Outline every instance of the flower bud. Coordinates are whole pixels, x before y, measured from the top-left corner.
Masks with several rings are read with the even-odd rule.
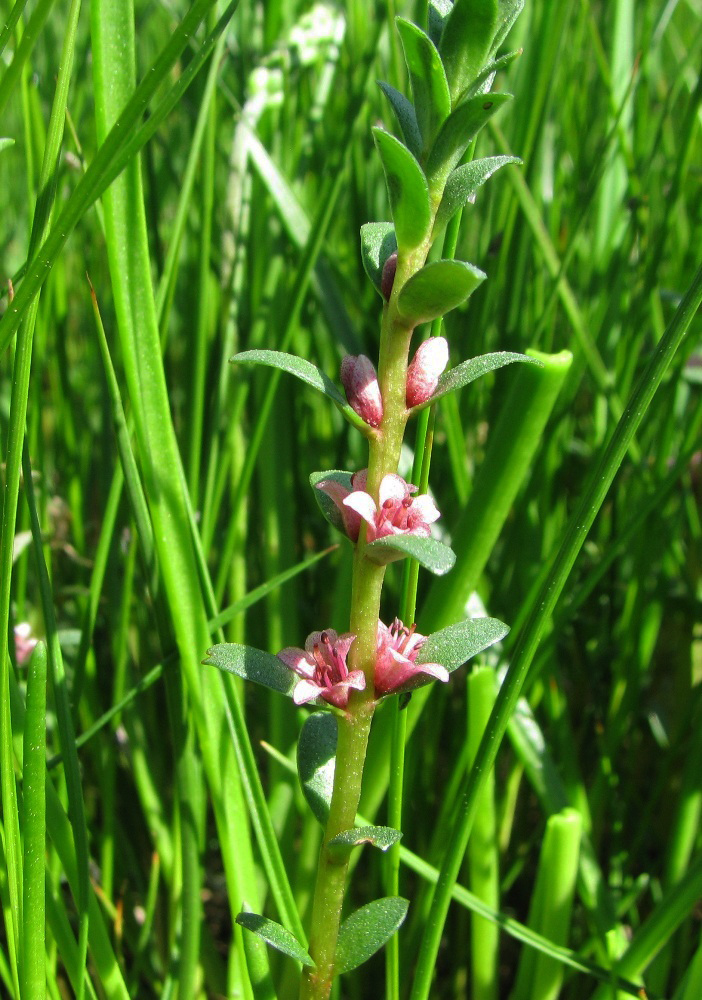
[[[375,369],[369,358],[363,355],[353,356],[348,354],[342,361],[340,373],[341,381],[344,387],[349,404],[362,419],[372,427],[377,427],[383,419],[383,407],[380,389]]]
[[[382,271],[381,280],[381,293],[387,302],[390,298],[393,287],[397,264],[397,253],[395,252],[387,258]]]
[[[446,367],[449,354],[447,341],[442,337],[435,337],[424,341],[418,348],[407,372],[406,395],[406,404],[408,408],[420,405],[429,400],[436,390],[440,376]]]

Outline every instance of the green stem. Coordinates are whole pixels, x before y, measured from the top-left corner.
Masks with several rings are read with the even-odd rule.
[[[328,842],[336,835],[354,826],[360,795],[363,770],[371,721],[375,706],[373,699],[366,696],[353,712],[338,718],[337,766],[336,774],[344,780],[335,780],[329,816],[320,855],[312,914],[312,927],[309,951],[316,964],[315,969],[306,969],[301,983],[300,1000],[319,1000],[329,996],[334,972],[334,964],[349,857],[347,853],[341,858],[329,851]]]

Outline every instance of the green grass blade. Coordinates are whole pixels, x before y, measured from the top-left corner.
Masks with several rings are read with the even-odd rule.
[[[9,626],[13,550],[31,363],[32,345],[38,305],[36,299],[27,314],[16,343],[9,427],[5,456],[6,465],[2,515],[2,542],[0,549],[0,635],[8,636]],[[12,919],[7,935],[11,938],[11,954],[18,944],[22,922],[22,866],[16,791],[13,764],[12,730],[10,706],[10,662],[4,646],[0,658],[0,745],[0,772]],[[57,167],[60,153],[80,2],[73,0],[68,16],[62,52],[61,69],[58,77],[40,175],[40,194],[35,207],[30,242],[30,255],[41,244],[48,229],[57,183]]]
[[[503,735],[520,694],[545,623],[551,614],[589,530],[627,451],[630,443],[674,355],[681,344],[702,298],[702,268],[700,268],[631,397],[578,507],[569,522],[568,528],[542,589],[542,599],[527,623],[515,649],[512,660],[481,743],[465,796],[463,811],[454,828],[436,891],[421,951],[411,1000],[424,1000],[429,994],[436,956],[450,899],[450,890],[456,879],[472,824],[484,780],[493,764]]]
[[[46,703],[47,657],[46,645],[40,642],[31,657],[27,685],[24,732],[23,783],[23,823],[24,845],[22,957],[22,995],[42,1000],[46,994],[45,917],[45,890],[46,734]]]

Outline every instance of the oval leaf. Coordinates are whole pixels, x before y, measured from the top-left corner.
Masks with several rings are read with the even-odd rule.
[[[449,83],[452,100],[455,106],[461,95],[468,87],[481,70],[489,55],[495,35],[498,29],[498,0],[455,0],[452,10],[445,22],[439,48]]]
[[[412,103],[400,92],[386,82],[379,81],[378,85],[387,98],[399,124],[405,144],[413,155],[418,158],[422,151],[422,135],[418,124],[416,111]]]
[[[430,635],[423,644],[417,655],[417,663],[440,663],[450,672],[454,671],[468,660],[504,637],[509,633],[509,627],[499,620],[491,618],[475,618],[450,626]]]
[[[250,350],[235,355],[228,360],[232,364],[239,364],[262,365],[279,369],[296,377],[330,398],[341,407],[349,406],[340,391],[322,370],[307,360],[287,353],[269,350]]]
[[[397,249],[397,242],[393,224],[389,222],[365,223],[361,228],[361,252],[363,265],[367,275],[375,287],[378,293],[382,295],[381,287],[382,271],[387,260]]]
[[[453,7],[453,0],[429,0],[428,4],[427,19],[427,33],[437,48],[439,47],[441,37],[445,23]]]
[[[506,164],[523,162],[517,157],[502,155],[475,160],[458,167],[451,173],[446,183],[433,230],[434,235],[443,230],[458,210],[468,203],[474,201],[477,190],[498,170]]]
[[[470,264],[455,260],[441,260],[427,264],[411,277],[401,289],[397,302],[398,309],[403,317],[415,324],[427,322],[443,315],[466,300],[474,290],[486,277],[485,273]]]
[[[236,923],[262,938],[270,946],[309,967],[315,967],[315,963],[302,945],[292,933],[278,923],[255,913],[245,911],[240,913],[236,917]]]
[[[426,179],[420,165],[407,147],[389,133],[379,128],[373,128],[373,134],[384,168],[398,246],[401,251],[412,250],[420,244],[427,234],[430,222],[429,192]]]
[[[438,576],[445,575],[455,564],[456,556],[452,549],[437,539],[430,537],[421,537],[408,534],[386,536],[367,545],[365,552],[371,560],[381,565],[408,556],[414,558],[426,569]]]
[[[328,842],[327,846],[332,849],[339,848],[338,853],[342,856],[347,853],[354,847],[369,844],[378,848],[382,851],[386,851],[402,838],[402,833],[390,827],[382,826],[361,826],[338,834]]]
[[[507,352],[496,352],[474,358],[460,364],[440,377],[436,391],[425,403],[413,408],[413,412],[418,412],[427,406],[431,405],[443,396],[472,382],[487,373],[513,363],[520,362],[542,365],[538,359],[517,353]]]
[[[299,779],[304,796],[313,813],[322,826],[326,826],[333,789],[337,740],[337,721],[333,714],[326,712],[320,712],[309,715],[304,722],[298,741],[297,752],[297,765]]]
[[[213,665],[221,670],[232,673],[246,680],[252,681],[291,698],[299,677],[276,656],[250,646],[232,643],[221,643],[208,650],[207,657],[201,662],[206,665]]]
[[[494,114],[507,102],[512,99],[511,95],[502,93],[478,94],[458,106],[442,126],[429,156],[427,167],[427,175],[433,188],[449,175],[459,162],[470,143]]]
[[[428,151],[440,128],[451,112],[451,98],[446,77],[439,53],[428,35],[416,25],[403,18],[397,18],[396,23],[401,39],[411,84],[417,123],[421,134],[423,152]]]
[[[336,529],[346,536],[343,520],[339,509],[332,499],[321,490],[316,488],[317,484],[325,480],[333,480],[350,493],[353,489],[351,482],[352,478],[352,473],[340,470],[329,470],[322,472],[315,472],[310,475],[309,480],[319,507],[325,519]]]
[[[232,364],[263,365],[281,370],[294,376],[332,400],[347,420],[367,435],[369,428],[365,421],[353,410],[332,380],[318,367],[305,359],[287,353],[270,350],[250,350],[235,355],[228,360]]]
[[[353,913],[342,923],[339,933],[334,971],[338,975],[351,971],[366,961],[382,947],[400,927],[406,916],[409,904],[408,900],[398,897],[386,897],[372,901]]]

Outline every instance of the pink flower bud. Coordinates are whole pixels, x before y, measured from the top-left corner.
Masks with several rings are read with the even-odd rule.
[[[449,354],[447,341],[442,337],[435,337],[424,341],[418,348],[407,372],[406,397],[406,404],[409,408],[420,405],[430,399],[436,390],[440,376],[446,367]]]
[[[381,293],[387,302],[390,298],[393,287],[397,264],[397,253],[395,252],[388,257],[384,265],[381,277]]]
[[[356,413],[367,423],[373,427],[377,427],[383,419],[383,407],[380,389],[375,369],[369,358],[363,355],[353,356],[348,354],[342,361],[340,372],[340,377],[349,403]]]

